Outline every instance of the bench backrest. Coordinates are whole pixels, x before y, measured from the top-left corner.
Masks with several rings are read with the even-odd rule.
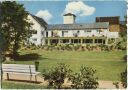
[[[5,72],[10,72],[23,73],[27,73],[32,74],[36,73],[35,65],[29,65],[15,64],[2,64],[2,71]]]

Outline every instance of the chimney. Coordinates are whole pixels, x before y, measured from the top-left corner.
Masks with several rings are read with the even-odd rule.
[[[63,24],[74,24],[75,22],[75,20],[76,16],[74,14],[68,13],[64,15],[63,16]]]

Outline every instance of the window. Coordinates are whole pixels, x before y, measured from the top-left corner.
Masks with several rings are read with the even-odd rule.
[[[100,30],[95,30],[99,33],[103,31]]]
[[[42,35],[44,35],[44,31],[42,31]]]
[[[81,40],[79,39],[71,39],[71,43],[81,43]]]
[[[87,33],[91,33],[91,30],[86,30],[83,32]]]
[[[53,38],[53,31],[51,31],[51,35]]]
[[[78,36],[80,32],[79,29],[78,31],[74,31],[73,34],[74,37],[78,37]]]
[[[85,39],[84,38],[83,43],[93,43],[93,39]]]
[[[101,33],[99,32],[101,31],[97,30],[96,29],[97,33]]]
[[[95,39],[95,43],[98,43],[98,39]]]
[[[89,33],[92,31],[90,30],[85,31],[88,33]]]
[[[31,40],[36,41],[37,41],[37,38],[34,38]]]
[[[79,39],[74,39],[74,43],[80,43],[81,40]]]
[[[62,31],[62,37],[63,37],[68,35],[68,31]]]
[[[37,34],[37,31],[36,30],[32,30],[32,34]]]
[[[69,39],[63,39],[63,43],[69,43]]]
[[[98,39],[98,43],[102,43],[102,39]]]
[[[46,38],[45,43],[48,44],[48,40]]]
[[[103,44],[105,44],[105,40],[103,40]]]
[[[95,43],[102,43],[103,40],[101,39],[95,39]]]
[[[48,32],[46,32],[46,37],[48,37]]]
[[[60,41],[57,39],[53,39],[52,38],[51,43],[56,44]]]

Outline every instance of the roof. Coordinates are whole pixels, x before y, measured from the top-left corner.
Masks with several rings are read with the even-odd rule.
[[[117,16],[107,16],[105,17],[96,17],[96,22],[109,22],[109,24],[119,24],[119,18],[121,17]]]
[[[38,17],[34,15],[30,14],[39,24],[45,27],[48,25],[44,20],[44,19]]]
[[[67,13],[67,14],[62,15],[65,16],[72,16],[77,17],[75,15],[71,13]]]
[[[79,24],[57,24],[49,25],[47,26],[47,30],[83,30],[84,28],[84,30],[88,29],[92,29],[105,28],[109,28],[109,23],[107,22],[96,22],[98,23],[93,23]]]
[[[114,17],[120,18],[120,16],[98,16],[95,18],[116,18]]]

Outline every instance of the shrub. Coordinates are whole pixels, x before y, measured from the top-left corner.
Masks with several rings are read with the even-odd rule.
[[[120,37],[117,42],[116,45],[117,48],[121,50],[126,50],[127,48],[127,37],[123,36],[125,37]]]
[[[87,43],[86,48],[89,52],[91,50],[91,46],[92,45],[88,44]]]
[[[112,44],[115,43],[115,39],[111,38],[112,39],[108,39],[108,44]]]
[[[125,71],[121,73],[121,82],[123,87],[126,88],[127,88],[127,69],[125,69]]]
[[[79,73],[76,73],[73,75],[72,76],[70,79],[72,82],[72,83],[71,87],[77,89],[96,89],[98,86],[98,81],[96,80],[98,80],[97,76],[96,78],[94,74],[96,73],[96,70],[93,69],[89,67],[81,66],[80,71]]]
[[[127,88],[127,67],[124,72],[121,72],[120,77],[120,79],[121,83],[124,88]],[[113,82],[113,86],[114,84],[117,89],[119,88],[119,82]]]
[[[73,71],[71,70],[70,70],[68,66],[63,63],[59,63],[57,66],[53,67],[52,68],[48,70],[49,69],[44,69],[42,75],[44,76],[44,80],[48,80],[49,84],[49,86],[55,88],[59,89],[62,88],[62,84],[64,83],[65,78],[68,78],[69,77],[71,72]]]

